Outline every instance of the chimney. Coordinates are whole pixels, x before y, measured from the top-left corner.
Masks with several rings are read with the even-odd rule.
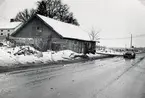
[[[14,22],[15,21],[12,17],[12,19],[10,19],[10,22]]]

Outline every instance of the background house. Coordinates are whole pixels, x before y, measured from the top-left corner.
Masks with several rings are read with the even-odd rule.
[[[96,43],[95,41],[90,41],[90,39],[88,33],[84,31],[78,26],[77,26],[70,24],[58,21],[41,15],[35,15],[32,17],[24,24],[12,34],[13,37],[21,39],[23,38],[27,39],[30,38],[35,39],[39,40],[38,39],[42,41],[44,45],[43,46],[41,42],[40,44],[43,51],[44,51],[48,49],[56,50],[69,49],[79,53],[86,52],[93,52],[95,51],[95,47]],[[36,40],[34,41],[35,42],[31,41],[31,45],[32,43],[35,44],[36,42]]]
[[[0,36],[8,36],[8,34],[11,35],[14,31],[18,29],[18,27],[23,23],[19,22],[6,22],[4,23],[0,23]]]

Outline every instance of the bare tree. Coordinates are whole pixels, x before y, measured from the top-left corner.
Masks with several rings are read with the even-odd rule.
[[[54,19],[59,20],[63,22],[70,23],[75,25],[79,25],[79,23],[78,23],[76,18],[75,20],[73,13],[71,12],[69,12],[69,8],[67,4],[64,4],[60,1],[62,0],[41,0],[43,1],[38,1],[37,4],[38,7],[37,8],[36,13],[39,14],[43,15],[47,17],[53,18]]]
[[[98,41],[99,43],[100,37],[99,39],[99,34],[101,30],[95,31],[95,29],[93,27],[91,31],[89,34],[90,40],[94,41]]]
[[[79,24],[76,18],[75,19],[73,13],[69,11],[69,8],[67,4],[64,4],[60,1],[62,0],[41,0],[43,1],[39,1],[37,2],[37,6],[36,10],[32,9],[30,10],[26,9],[18,13],[14,19],[12,20],[16,21],[25,22],[31,17],[35,14],[38,14],[48,17],[64,22],[76,25],[80,25]]]
[[[36,11],[34,9],[28,10],[29,9],[24,9],[24,10],[18,13],[14,19],[14,21],[26,22],[30,17],[34,15]]]

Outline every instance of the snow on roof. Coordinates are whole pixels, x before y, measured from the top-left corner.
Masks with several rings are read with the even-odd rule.
[[[50,18],[40,15],[37,14],[38,18],[39,17],[49,25],[58,33],[64,37],[69,38],[71,38],[83,40],[90,40],[88,33],[84,31],[78,26],[77,26],[70,24],[66,23],[56,20]]]
[[[4,23],[0,23],[0,29],[14,29],[15,28],[21,24],[21,22],[2,22]]]

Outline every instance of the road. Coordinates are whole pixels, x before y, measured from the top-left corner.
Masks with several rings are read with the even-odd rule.
[[[132,60],[126,60],[121,57],[108,58],[104,59],[96,60],[87,62],[83,62],[74,64],[63,65],[57,66],[49,66],[41,68],[37,68],[26,70],[17,71],[6,73],[0,74],[0,98],[145,98],[145,57],[144,59],[145,54],[141,54],[143,55],[137,55],[136,59]]]

